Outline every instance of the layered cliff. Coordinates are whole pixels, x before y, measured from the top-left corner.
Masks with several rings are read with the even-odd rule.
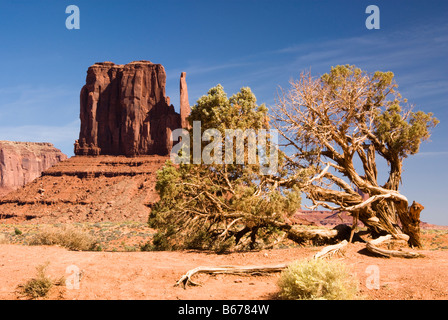
[[[61,161],[67,159],[66,155],[49,143],[16,142],[6,141],[0,141],[0,196],[10,191],[18,188],[30,182],[40,176],[43,171],[51,167]]]
[[[98,155],[100,156],[75,156],[65,161],[58,163],[42,173],[41,177],[16,190],[9,193],[0,199],[0,219],[9,223],[28,221],[39,223],[58,223],[92,221],[124,221],[128,220],[146,222],[152,205],[158,200],[158,195],[155,189],[156,179],[156,173],[170,157],[153,155],[131,157]]]

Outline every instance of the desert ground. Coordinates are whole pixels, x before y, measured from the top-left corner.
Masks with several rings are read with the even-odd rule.
[[[227,300],[231,299],[266,300],[278,299],[278,285],[279,273],[247,275],[219,275],[198,274],[193,277],[201,286],[189,286],[185,288],[174,285],[179,278],[189,270],[199,266],[242,265],[267,265],[290,262],[311,257],[323,247],[317,246],[306,246],[284,245],[274,249],[249,252],[236,252],[225,254],[190,250],[186,251],[141,251],[139,247],[150,238],[152,230],[142,223],[104,223],[89,225],[91,233],[95,234],[100,244],[100,251],[74,251],[58,246],[27,245],[28,241],[42,226],[33,224],[14,225],[10,224],[0,224],[0,233],[2,240],[0,246],[0,299],[4,300],[29,299],[20,293],[19,287],[35,276],[37,267],[47,264],[46,274],[49,278],[69,280],[73,278],[73,265],[80,273],[79,288],[71,288],[66,285],[54,286],[45,299],[85,300],[126,299],[141,300],[145,299],[158,300],[188,299],[197,300]],[[448,230],[427,229],[423,231],[424,249],[418,251],[426,256],[418,259],[382,258],[369,255],[364,248],[364,244],[359,242],[350,244],[343,254],[333,258],[342,260],[359,281],[359,298],[371,300],[444,300],[448,299]],[[372,270],[376,270],[378,277],[378,287],[372,286]]]

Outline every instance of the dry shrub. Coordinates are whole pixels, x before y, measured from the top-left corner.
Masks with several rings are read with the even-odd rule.
[[[64,226],[60,227],[47,227],[43,229],[38,233],[33,238],[30,243],[32,245],[59,245],[67,248],[71,250],[82,251],[95,250],[97,245],[97,241],[88,233],[73,226]]]
[[[10,242],[6,236],[5,234],[1,233],[0,234],[0,244],[9,244]]]
[[[62,285],[64,281],[64,277],[58,280],[54,280],[50,278],[46,275],[46,270],[50,262],[48,262],[35,268],[37,269],[37,276],[29,280],[23,285],[18,285],[19,293],[28,298],[31,299],[47,298],[48,294],[52,287]]]
[[[337,300],[348,300],[355,299],[358,288],[358,281],[348,272],[346,267],[342,262],[322,259],[311,259],[313,260],[295,261],[284,270],[282,272],[279,281],[279,285],[281,289],[280,296],[282,299],[293,300],[312,300],[316,299]]]

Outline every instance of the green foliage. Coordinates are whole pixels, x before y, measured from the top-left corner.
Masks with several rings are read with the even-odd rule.
[[[330,72],[314,79],[310,73],[302,74],[299,80],[291,83],[292,89],[278,101],[276,111],[276,126],[297,152],[293,156],[292,162],[299,163],[305,167],[316,168],[316,172],[311,172],[310,178],[317,175],[330,161],[337,174],[326,174],[324,178],[304,188],[306,195],[316,204],[339,211],[358,205],[357,214],[361,220],[375,236],[385,233],[396,234],[404,233],[409,236],[409,245],[420,247],[419,228],[415,227],[409,217],[407,200],[397,193],[402,180],[403,160],[409,156],[418,153],[421,143],[430,139],[430,132],[439,122],[432,113],[413,111],[413,107],[398,92],[393,73],[378,71],[372,74],[350,65],[333,66]],[[390,190],[394,191],[388,199],[374,200],[367,206],[362,205],[362,198],[354,200],[352,196],[357,189],[372,196],[387,195]],[[390,168],[386,182],[378,181],[379,174],[376,160],[378,156],[382,157]],[[372,214],[378,218],[378,222],[371,223]],[[331,190],[336,185],[339,190]]]
[[[225,129],[245,129],[250,128],[255,129],[268,128],[267,107],[263,104],[259,106],[256,103],[256,98],[249,87],[244,87],[237,93],[228,98],[222,86],[219,84],[209,90],[207,95],[202,96],[193,107],[189,118],[190,124],[194,121],[201,121],[203,131],[210,128],[216,129],[223,133]]]
[[[391,71],[385,72],[378,71],[371,75],[352,65],[340,65],[331,68],[331,72],[321,77],[322,85],[327,87],[331,97],[336,101],[342,97],[350,97],[342,99],[346,106],[338,104],[339,112],[348,113],[353,110],[359,115],[366,111],[370,111],[373,119],[374,128],[373,133],[379,144],[384,144],[387,148],[391,157],[405,158],[409,155],[418,153],[421,142],[428,140],[430,136],[430,130],[440,122],[431,112],[427,113],[421,111],[413,112],[411,107],[407,106],[407,99],[403,99],[397,89],[398,85],[394,81],[394,75]],[[354,98],[356,94],[360,95],[356,98],[361,102],[354,110],[349,99]],[[352,118],[358,124],[367,123],[369,119],[356,116]],[[365,97],[364,101],[358,97]]]
[[[314,260],[296,261],[282,271],[279,281],[279,285],[281,289],[280,296],[282,299],[293,300],[314,300],[318,299],[333,300],[350,300],[356,298],[358,287],[358,281],[350,274],[345,266],[342,262],[322,259],[312,259]]]
[[[209,249],[221,252],[234,248],[254,248],[259,240],[264,243],[269,243],[277,234],[278,230],[271,227],[270,221],[281,221],[300,207],[301,192],[297,187],[287,190],[273,186],[273,178],[260,175],[260,164],[235,164],[216,163],[210,164],[181,164],[177,166],[169,161],[157,174],[156,188],[161,200],[153,207],[148,221],[150,226],[159,230],[153,240],[153,248],[157,250],[180,249],[184,248],[197,249]],[[226,129],[268,129],[268,120],[267,109],[264,105],[258,106],[254,95],[249,88],[243,88],[237,93],[228,98],[221,84],[208,91],[208,95],[201,97],[191,111],[189,122],[200,121],[202,130],[213,128],[221,131],[222,139],[219,143],[224,144]],[[278,176],[286,175],[287,171],[282,168],[281,153],[280,155]],[[247,148],[236,152],[244,152],[247,161]],[[243,142],[247,145],[247,139]]]
[[[394,101],[387,109],[377,116],[375,120],[376,130],[375,134],[380,140],[385,142],[390,150],[401,158],[410,155],[418,153],[421,142],[429,139],[430,135],[430,129],[434,128],[439,122],[433,115],[433,113],[425,113],[421,111],[411,112],[407,115],[404,114],[398,101]]]

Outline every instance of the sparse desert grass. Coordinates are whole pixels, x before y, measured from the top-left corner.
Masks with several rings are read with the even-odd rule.
[[[317,299],[336,300],[350,300],[355,299],[358,289],[358,280],[349,273],[345,265],[339,261],[320,259],[310,259],[312,260],[295,261],[284,270],[282,272],[279,281],[279,286],[281,290],[279,295],[281,299],[292,300],[313,300]]]
[[[30,245],[45,244],[35,240],[46,236],[49,240],[55,236],[51,233],[40,234],[44,231],[51,230],[61,230],[71,228],[77,230],[94,239],[96,244],[93,248],[88,250],[117,252],[124,251],[140,251],[140,247],[150,240],[155,232],[144,222],[127,221],[125,222],[94,222],[72,223],[63,224],[59,223],[53,224],[31,224],[27,223],[19,224],[0,224],[0,244],[9,244]],[[47,240],[46,245],[54,242]]]
[[[37,271],[37,276],[29,280],[24,284],[18,286],[18,293],[23,296],[29,299],[35,299],[46,298],[53,287],[63,285],[65,279],[62,277],[56,280],[50,278],[46,275],[46,271],[49,264],[49,262],[45,263],[36,267]]]
[[[40,232],[36,234],[29,244],[34,245],[59,245],[67,248],[71,250],[83,251],[94,250],[97,244],[96,240],[87,232],[73,226],[67,226],[65,225],[60,227],[47,227],[43,228]]]
[[[0,244],[9,244],[10,242],[6,235],[2,233],[0,233]]]
[[[447,250],[448,248],[448,230],[446,229],[426,229],[422,230],[422,238],[423,246],[425,249],[434,250]]]

